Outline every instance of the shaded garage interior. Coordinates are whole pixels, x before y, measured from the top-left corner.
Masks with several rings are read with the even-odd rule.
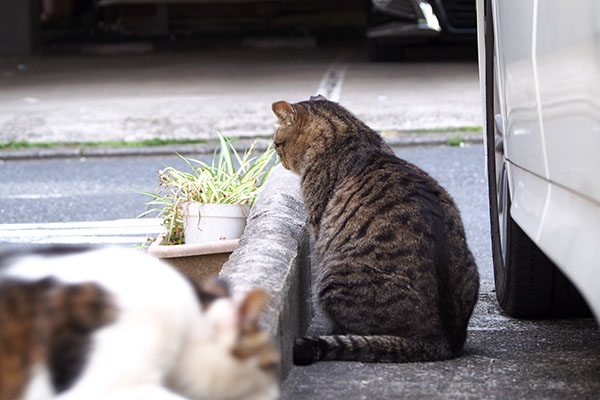
[[[17,2],[3,2],[0,6],[0,54],[22,55],[79,43],[111,43],[150,40],[156,44],[168,46],[182,46],[200,41],[209,43],[215,40],[261,37],[302,39],[299,43],[333,36],[351,38],[364,38],[368,2],[364,0],[310,0],[306,1],[288,0],[263,1],[249,0],[25,0]]]
[[[0,55],[24,55],[59,50],[82,52],[96,52],[90,46],[104,46],[103,52],[146,52],[150,50],[233,46],[260,47],[314,47],[332,41],[365,44],[373,60],[387,61],[404,57],[406,48],[435,43],[441,44],[442,49],[450,42],[469,43],[471,52],[475,50],[475,4],[474,0],[224,0],[25,0],[0,3]]]

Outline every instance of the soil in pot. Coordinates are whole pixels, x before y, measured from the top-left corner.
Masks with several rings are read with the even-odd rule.
[[[200,284],[208,278],[214,276],[218,275],[222,267],[238,244],[239,239],[203,243],[176,245],[168,245],[164,244],[164,235],[160,235],[148,248],[148,253],[160,258],[172,265],[196,284]]]

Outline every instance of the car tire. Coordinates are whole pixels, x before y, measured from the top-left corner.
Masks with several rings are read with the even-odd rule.
[[[577,290],[567,278],[525,233],[513,219],[510,212],[511,199],[504,145],[504,134],[501,121],[494,62],[496,58],[494,43],[490,1],[486,1],[485,57],[486,111],[486,145],[492,248],[496,296],[500,306],[508,315],[523,318],[572,317],[591,316],[589,308]]]
[[[498,223],[492,225],[492,235],[493,257],[496,297],[502,309],[509,315],[514,317],[527,318],[581,317],[590,315],[589,309],[577,290],[566,277],[524,232],[512,218],[510,214],[510,197],[506,172],[500,172],[500,185],[494,185],[506,188],[498,193],[490,192],[490,203],[495,202],[497,206],[489,208],[496,211],[490,218]],[[491,175],[490,179],[495,181],[495,177]],[[494,225],[499,228],[494,230]]]

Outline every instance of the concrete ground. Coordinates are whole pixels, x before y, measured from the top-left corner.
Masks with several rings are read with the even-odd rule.
[[[415,130],[481,126],[481,111],[476,60],[472,57],[455,58],[443,55],[433,62],[418,58],[402,63],[370,63],[364,43],[351,46],[261,49],[250,48],[202,49],[175,52],[161,51],[139,54],[92,55],[76,54],[55,54],[26,58],[0,58],[0,144],[19,141],[37,142],[134,141],[153,139],[213,139],[218,131],[229,136],[271,136],[276,121],[270,105],[277,100],[301,101],[318,92],[337,100],[377,130]]]
[[[373,364],[353,362],[322,362],[306,367],[293,367],[283,387],[282,400],[343,399],[350,400],[373,399],[598,399],[600,395],[600,335],[594,320],[559,320],[531,321],[514,319],[503,316],[496,302],[492,282],[483,280],[479,300],[469,327],[468,338],[462,356],[457,359],[439,362],[398,364]]]

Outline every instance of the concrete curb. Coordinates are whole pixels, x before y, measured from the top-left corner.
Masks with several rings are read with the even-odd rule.
[[[266,289],[272,298],[263,315],[262,324],[276,340],[282,354],[280,379],[284,381],[292,364],[292,356],[291,352],[294,338],[306,330],[310,321],[310,308],[307,303],[310,296],[310,268],[306,222],[306,215],[300,190],[299,177],[284,169],[281,165],[276,165],[272,170],[262,192],[250,213],[245,231],[240,239],[239,245],[222,268],[220,275],[229,281],[233,294],[237,295],[258,287]]]
[[[199,144],[134,147],[103,146],[73,147],[66,146],[47,148],[39,147],[11,150],[0,150],[0,159],[5,161],[14,160],[47,159],[52,158],[76,158],[154,156],[168,156],[178,153],[183,155],[198,154],[209,154],[213,152],[217,141]],[[421,133],[405,132],[396,132],[389,134],[383,133],[383,138],[390,146],[401,147],[424,145],[447,145],[449,140],[459,138],[461,142],[474,144],[484,142],[481,132],[470,133],[452,132]],[[256,141],[256,149],[260,151],[266,149],[271,140],[263,137],[241,138],[236,141],[235,148],[241,151],[250,147],[252,143]]]
[[[397,147],[403,147],[427,145],[448,145],[450,141],[456,140],[466,144],[476,144],[483,143],[483,136],[481,132],[468,133],[454,132],[419,133],[413,132],[401,132],[403,133],[387,134],[382,135],[384,139],[390,146]]]

